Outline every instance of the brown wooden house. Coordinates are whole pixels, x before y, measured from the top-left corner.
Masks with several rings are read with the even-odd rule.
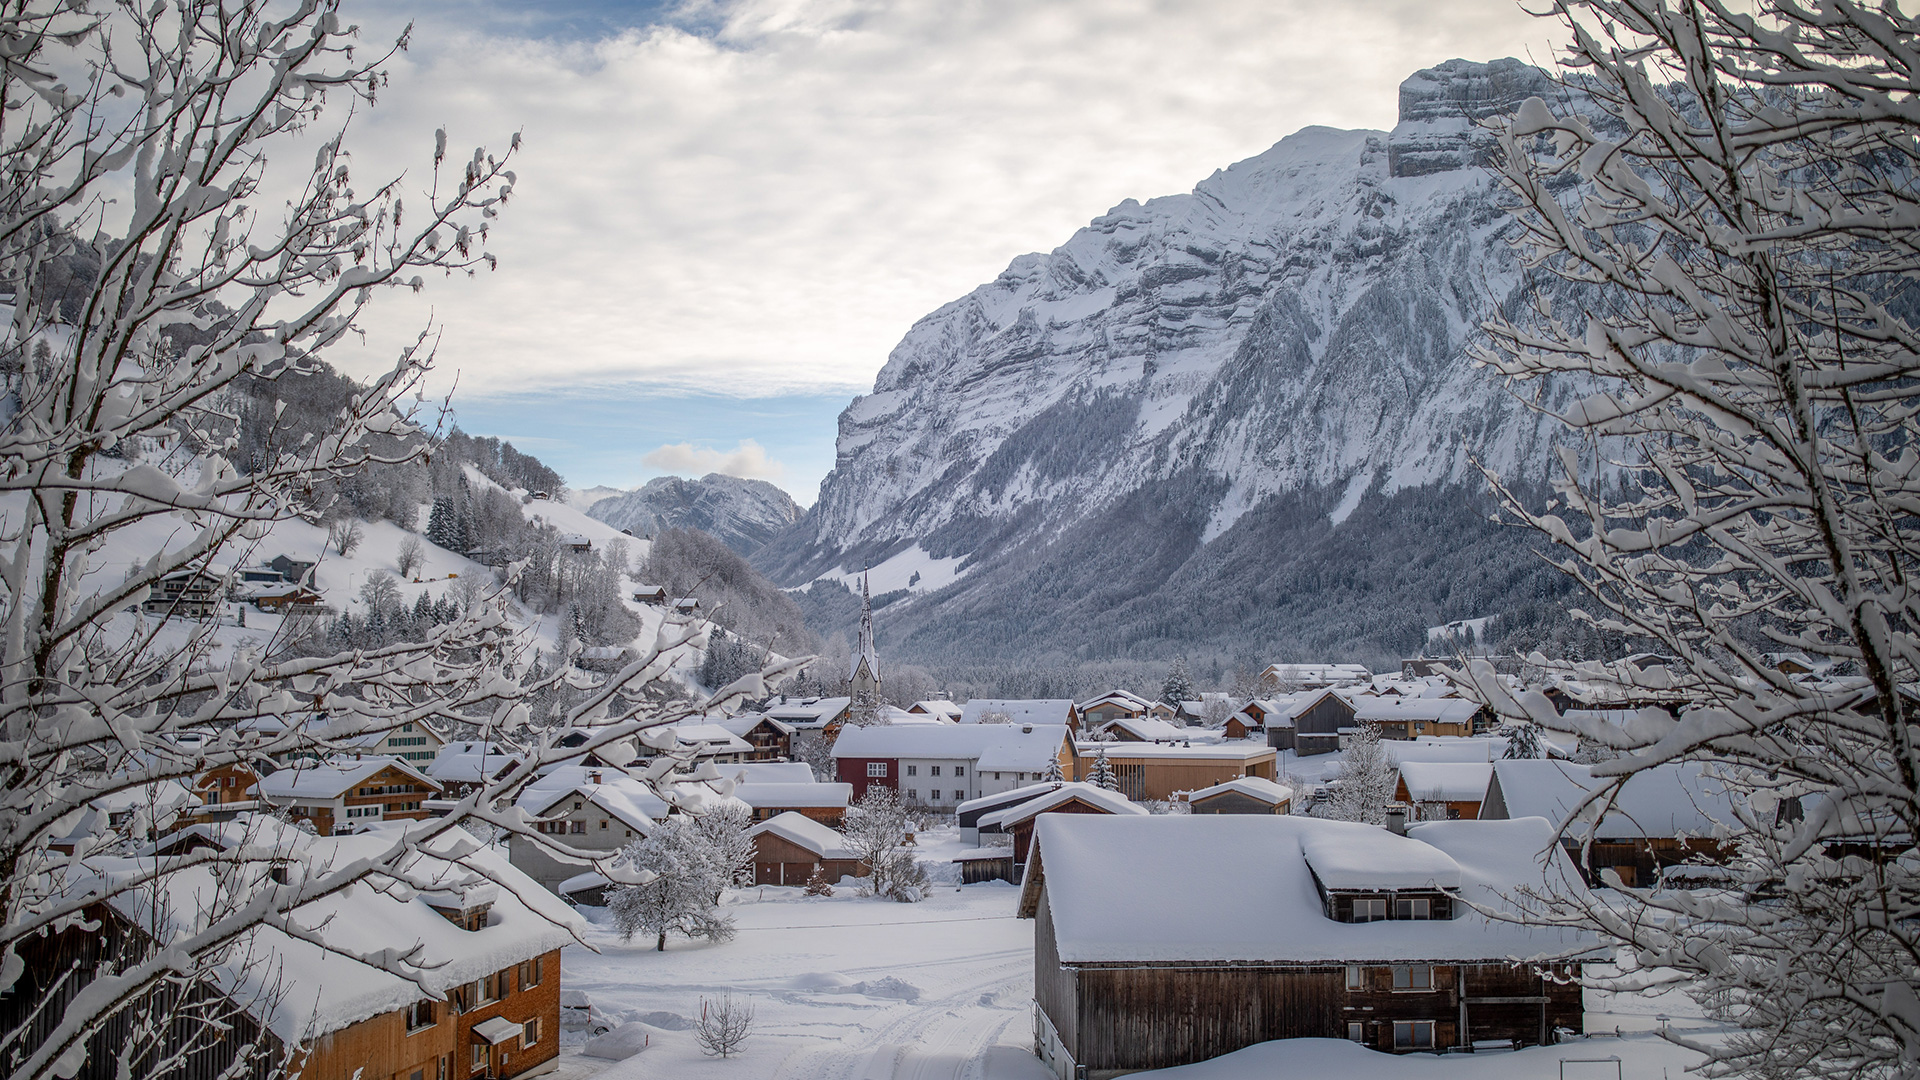
[[[1422,811],[1423,820],[1438,815],[1450,819],[1478,819],[1494,767],[1491,762],[1458,762],[1409,760],[1400,763],[1395,795],[1397,801]]]
[[[787,812],[753,826],[749,831],[755,850],[755,883],[761,885],[805,885],[818,868],[829,883],[836,883],[844,877],[864,876],[868,869],[844,844],[844,840],[838,832],[802,814]]]
[[[363,1076],[399,1080],[500,1080],[547,1071],[559,1054],[560,949],[585,925],[565,904],[533,887],[497,854],[443,837],[410,856],[408,880],[450,882],[444,890],[397,891],[358,887],[329,894],[294,913],[301,924],[316,927],[338,951],[321,951],[263,925],[230,957],[213,956],[205,979],[182,986],[171,981],[107,1018],[73,1075],[79,1080],[112,1080],[130,1066],[135,1076],[162,1075],[187,1080],[261,1080],[294,1073],[315,1078]],[[308,865],[337,866],[353,852],[258,814],[236,821],[194,826],[194,844],[220,850],[271,848],[287,856],[271,865],[251,861],[216,879],[201,869],[103,896],[86,911],[97,926],[27,940],[23,980],[0,998],[0,1023],[27,1024],[27,1039],[15,1049],[31,1052],[64,1011],[46,1004],[77,998],[97,971],[152,956],[151,919],[162,919],[170,933],[200,925],[209,905],[245,903],[244,891],[276,886]],[[410,944],[417,982],[353,959],[397,942]],[[102,856],[88,861],[108,879],[124,871],[123,860]],[[162,1017],[156,1032],[144,1021]]]
[[[1355,711],[1351,692],[1344,693],[1330,688],[1302,700],[1297,696],[1287,724],[1269,723],[1269,744],[1278,748],[1293,748],[1301,758],[1340,750],[1339,734],[1341,729],[1353,727]]]
[[[1250,776],[1273,780],[1276,772],[1277,753],[1272,748],[1258,744],[1170,745],[1172,744],[1130,743],[1083,743],[1077,747],[1076,779],[1087,780],[1097,758],[1104,752],[1117,777],[1120,792],[1134,802],[1173,800],[1187,792]]]
[[[980,822],[983,830],[994,829],[1011,835],[1014,876],[1008,880],[1017,881],[1026,864],[1036,821],[1045,814],[1146,815],[1148,810],[1130,801],[1124,796],[1089,783],[1063,783],[1052,791],[983,817]]]
[[[255,785],[261,800],[275,807],[284,807],[294,820],[308,820],[321,836],[354,831],[385,820],[426,818],[429,814],[423,803],[441,794],[442,787],[420,770],[390,755],[355,758],[338,758],[325,762],[297,762],[260,779]]]
[[[1714,838],[1721,826],[1738,823],[1730,797],[1719,783],[1705,776],[1699,763],[1682,762],[1656,766],[1634,773],[1603,807],[1596,803],[1584,808],[1560,841],[1571,858],[1583,868],[1590,886],[1606,886],[1609,871],[1628,887],[1652,887],[1665,869],[1686,864],[1720,864],[1732,855],[1732,842]],[[1497,760],[1479,816],[1493,821],[1537,816],[1558,823],[1572,814],[1610,781],[1592,776],[1590,767],[1551,759]]]
[[[1194,1063],[1265,1041],[1300,1037],[1345,1038],[1385,1052],[1432,1051],[1496,1040],[1522,1045],[1551,1043],[1584,1024],[1579,963],[1604,954],[1598,939],[1581,931],[1520,925],[1481,914],[1519,886],[1580,891],[1580,876],[1556,852],[1546,864],[1533,862],[1536,852],[1553,850],[1545,822],[1436,822],[1415,826],[1404,836],[1371,826],[1295,816],[1249,815],[1104,816],[1044,815],[1038,821],[1018,913],[1035,921],[1035,1041],[1057,1076],[1101,1079],[1122,1073]]]

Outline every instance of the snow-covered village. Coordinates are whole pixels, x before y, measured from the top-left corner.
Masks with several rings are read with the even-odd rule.
[[[1920,1076],[1920,376],[1920,20],[1902,0],[1440,0],[1189,0],[16,0],[0,12],[0,1066],[18,1080],[1264,1080],[1912,1080]]]

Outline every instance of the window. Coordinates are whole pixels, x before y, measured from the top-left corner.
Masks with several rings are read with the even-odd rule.
[[[475,1042],[471,1049],[471,1071],[479,1071],[487,1067],[488,1045],[482,1042]]]
[[[1365,1026],[1363,1022],[1349,1022],[1347,1026],[1347,1039],[1360,1044],[1365,1042]]]
[[[1432,980],[1432,969],[1428,966],[1394,966],[1392,970],[1393,990],[1397,992],[1429,991],[1433,989]]]
[[[1346,989],[1350,991],[1364,990],[1368,988],[1368,982],[1365,968],[1359,965],[1348,965],[1346,969],[1345,982]]]
[[[496,972],[488,975],[482,980],[482,989],[478,1001],[484,1003],[497,1001],[504,997],[506,988],[502,977],[503,973]]]
[[[882,761],[871,761],[867,763],[866,774],[869,777],[884,777],[888,776],[888,767],[886,762]]]
[[[953,775],[956,777],[963,777],[965,774],[965,767],[956,765],[953,770]]]
[[[941,769],[942,767],[938,765],[930,766],[930,776],[938,776],[942,775]]]
[[[1360,923],[1383,920],[1387,917],[1385,899],[1356,898],[1352,902],[1352,922]]]
[[[929,801],[934,802],[938,802],[941,797],[940,789],[931,789],[929,795]]]
[[[573,821],[565,824],[567,824],[569,833],[575,835],[583,835],[587,832],[585,821]]]
[[[1395,901],[1395,918],[1403,920],[1427,920],[1432,918],[1431,911],[1431,900],[1427,898],[1400,898]]]
[[[537,957],[519,964],[519,988],[523,990],[537,985],[541,982],[542,976],[543,957]]]
[[[917,776],[917,765],[910,764],[905,767],[905,775],[910,776]]]
[[[536,1017],[523,1024],[522,1042],[523,1048],[531,1048],[540,1040],[540,1019]]]
[[[409,1034],[435,1025],[434,1004],[431,1000],[422,1000],[414,1003],[406,1009],[406,1028]],[[417,1076],[414,1080],[421,1080]]]
[[[1435,1024],[1431,1021],[1394,1021],[1394,1045],[1396,1049],[1433,1049]]]
[[[436,1080],[449,1080],[451,1055],[442,1055],[436,1059]]]
[[[909,787],[905,792],[905,798],[909,801],[917,800],[918,796],[917,790]]]
[[[603,831],[608,829],[609,825],[608,819],[600,819],[599,824],[599,828]]]
[[[998,780],[1002,779],[1001,772],[994,772],[994,779]]]

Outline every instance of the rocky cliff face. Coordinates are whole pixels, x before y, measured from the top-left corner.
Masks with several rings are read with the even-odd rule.
[[[1542,475],[1556,430],[1469,364],[1466,348],[1487,311],[1513,302],[1523,277],[1507,249],[1509,224],[1485,164],[1492,141],[1475,123],[1548,88],[1544,74],[1514,60],[1482,64],[1454,61],[1417,73],[1401,86],[1400,122],[1391,133],[1307,128],[1201,182],[1192,193],[1115,206],[1051,253],[1020,256],[995,280],[920,320],[893,352],[873,388],[841,414],[837,464],[805,520],[755,556],[772,577],[792,586],[874,563],[876,591],[907,590],[882,616],[883,641],[909,652],[1049,649],[1077,656],[1141,654],[1210,641],[1268,651],[1416,648],[1420,626],[1484,614],[1526,583],[1483,567],[1433,567],[1447,585],[1378,581],[1387,593],[1422,593],[1343,612],[1324,583],[1331,576],[1404,576],[1404,567],[1372,566],[1375,549],[1415,517],[1444,532],[1449,558],[1488,543],[1484,512],[1458,494],[1485,488],[1468,455],[1509,476]],[[1444,527],[1429,518],[1467,510]]]
[[[653,535],[670,528],[694,528],[711,535],[739,554],[751,555],[775,536],[793,527],[802,515],[799,507],[785,491],[768,482],[713,473],[697,480],[675,477],[658,477],[638,489],[598,499],[586,511],[591,517],[640,536]]]

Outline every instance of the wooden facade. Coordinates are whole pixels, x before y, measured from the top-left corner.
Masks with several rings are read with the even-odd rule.
[[[1655,886],[1663,869],[1679,865],[1704,863],[1723,864],[1733,851],[1731,844],[1708,838],[1680,839],[1661,836],[1657,838],[1602,838],[1584,846],[1578,839],[1566,838],[1561,841],[1570,858],[1581,870],[1591,887],[1607,886],[1603,878],[1604,871],[1613,870],[1619,877],[1622,884],[1630,888],[1646,888]]]
[[[1326,691],[1306,709],[1294,717],[1291,728],[1278,728],[1269,724],[1269,744],[1275,746],[1274,740],[1283,730],[1291,740],[1291,747],[1302,757],[1333,752],[1339,750],[1339,729],[1353,726],[1355,708],[1337,693]]]
[[[818,854],[785,838],[769,832],[754,835],[755,885],[805,885],[811,877],[816,867],[822,868],[828,883],[836,883],[843,877],[865,876],[866,868],[856,859],[824,859]]]
[[[1191,1064],[1269,1040],[1310,1037],[1350,1039],[1385,1052],[1419,1052],[1491,1041],[1530,1045],[1554,1043],[1561,1031],[1582,1031],[1584,1008],[1576,970],[1567,966],[1544,974],[1502,962],[1421,965],[1120,963],[1064,965],[1060,962],[1050,905],[1044,897],[1036,914],[1035,993],[1043,1057],[1064,1077],[1080,1069],[1092,1080],[1134,1071]]]
[[[1177,756],[1130,753],[1124,743],[1104,744],[1107,759],[1113,767],[1121,793],[1134,802],[1171,800],[1179,793],[1199,790],[1248,776],[1271,780],[1276,778],[1276,753],[1269,749],[1250,757],[1235,753],[1209,757],[1203,752]],[[1100,751],[1083,751],[1078,755],[1076,779],[1086,781]]]
[[[242,1008],[213,989],[210,979],[183,989],[169,982],[121,1010],[87,1041],[89,1053],[73,1080],[118,1080],[124,1053],[134,1076],[148,1075],[155,1059],[170,1059],[165,1075],[175,1080],[266,1080],[295,1073],[304,1080],[498,1080],[547,1070],[559,1055],[560,951],[553,950],[534,960],[507,968],[481,983],[458,988],[448,1001],[427,1001],[359,1021],[290,1048]],[[145,956],[147,938],[107,905],[98,904],[87,912],[100,927],[29,939],[20,950],[26,965],[21,979],[0,997],[0,1024],[9,1031],[26,1028],[26,1037],[0,1053],[11,1072],[24,1054],[40,1047],[61,1020],[65,1005],[87,986],[92,972]],[[472,1032],[475,1025],[497,1016],[512,1022],[522,1033],[509,1045],[491,1046]],[[479,1002],[484,988],[498,997],[463,1009],[459,1002]],[[144,1035],[152,1017],[161,1017],[158,1036]]]

